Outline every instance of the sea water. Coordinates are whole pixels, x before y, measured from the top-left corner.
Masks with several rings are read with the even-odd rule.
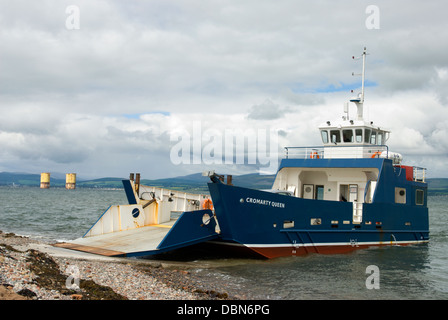
[[[34,187],[0,187],[0,230],[40,239],[44,241],[63,241],[72,240],[83,236],[86,231],[90,228],[110,205],[127,204],[127,200],[123,190],[96,189],[82,188],[71,190],[63,188],[56,188],[42,189]]]
[[[219,289],[236,292],[241,296],[251,299],[434,299],[448,299],[448,195],[427,197],[430,216],[430,242],[426,244],[405,246],[374,247],[355,251],[351,253],[330,255],[310,254],[304,256],[280,258],[268,260],[225,258],[211,261],[210,257],[198,258],[190,263],[196,276],[215,278]],[[0,187],[0,230],[28,236],[50,242],[71,240],[81,237],[97,220],[110,205],[128,203],[123,190],[83,189],[67,190],[63,188],[42,189],[30,187]],[[375,266],[377,273],[374,280],[371,266]],[[204,265],[213,265],[213,268],[203,268]],[[372,280],[377,286],[372,287]]]

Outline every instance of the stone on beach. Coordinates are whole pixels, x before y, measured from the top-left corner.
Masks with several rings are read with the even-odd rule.
[[[196,286],[194,280],[188,278],[190,272],[183,270],[172,270],[164,268],[161,263],[147,264],[131,263],[127,260],[107,260],[78,258],[70,255],[62,256],[53,256],[35,249],[41,245],[38,241],[29,238],[16,236],[10,233],[6,234],[0,231],[0,300],[27,299],[38,300],[119,300],[123,299],[136,300],[176,300],[229,299],[229,295],[225,293],[218,293],[211,289]]]

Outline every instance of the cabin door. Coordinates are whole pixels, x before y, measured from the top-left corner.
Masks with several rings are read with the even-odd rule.
[[[349,202],[353,202],[358,201],[358,185],[356,184],[350,184],[349,187],[349,192],[350,190],[349,197]]]
[[[319,200],[324,200],[324,186],[318,185],[316,187],[316,199]]]
[[[341,184],[340,187],[340,201],[347,202],[349,199],[349,187],[350,186]]]

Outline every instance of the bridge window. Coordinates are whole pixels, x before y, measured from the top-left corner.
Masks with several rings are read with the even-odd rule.
[[[371,130],[369,129],[365,129],[365,133],[364,142],[366,143],[370,143],[371,134]]]
[[[349,129],[350,130],[343,130],[343,141],[346,142],[353,142],[353,130]]]
[[[356,129],[355,132],[355,141],[358,143],[362,143],[363,139],[362,138],[362,131],[364,130],[360,129]]]
[[[377,139],[377,143],[378,145],[382,145],[384,143],[383,140],[383,134],[382,132],[378,132]]]
[[[377,132],[374,130],[372,130],[370,142],[372,144],[376,144],[376,136]]]
[[[323,143],[326,144],[329,142],[328,139],[328,131],[324,130],[321,130],[321,135]]]
[[[331,142],[334,143],[340,143],[341,141],[340,131],[338,130],[331,130],[330,132]]]

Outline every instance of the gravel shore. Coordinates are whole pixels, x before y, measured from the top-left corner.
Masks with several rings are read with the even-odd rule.
[[[67,249],[65,254],[50,254],[41,248],[52,247],[35,240],[0,231],[0,300],[152,300],[206,300],[241,299],[236,295],[230,295],[226,292],[214,291],[212,278],[209,282],[196,278],[188,269],[181,266],[171,265],[167,267],[162,263],[114,258],[85,258],[72,253]]]

